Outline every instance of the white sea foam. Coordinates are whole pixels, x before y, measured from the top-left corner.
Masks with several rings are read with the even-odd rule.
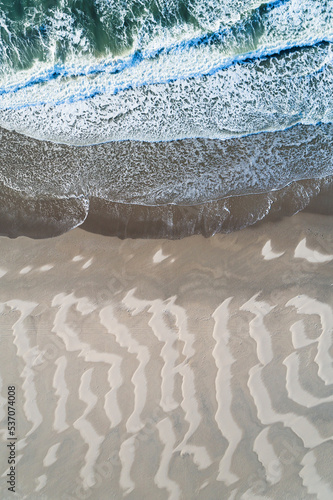
[[[45,63],[36,63],[29,71],[4,73],[0,82],[0,123],[5,127],[39,138],[74,144],[84,144],[127,139],[156,141],[195,137],[224,138],[254,133],[264,130],[282,130],[296,123],[331,122],[333,114],[332,95],[331,47],[325,42],[333,40],[333,10],[330,1],[323,8],[321,0],[292,2],[276,2],[265,10],[252,11],[260,2],[228,3],[228,7],[213,0],[203,7],[199,2],[190,2],[189,9],[201,24],[201,29],[190,41],[188,36],[191,29],[186,25],[176,28],[176,37],[169,31],[169,36],[152,21],[154,28],[148,30],[148,39],[139,29],[137,43],[128,56],[98,60],[90,54],[85,58],[76,53],[77,59],[70,55],[64,64],[52,64],[52,57]],[[73,33],[73,19],[63,12],[58,20],[56,15],[52,23],[68,25],[69,46],[76,45],[78,33]],[[242,9],[249,15],[240,21]],[[211,33],[213,25],[216,30],[215,39]],[[210,27],[207,34],[202,31],[203,27]],[[268,65],[264,60],[271,56]],[[288,54],[289,49],[297,50]]]
[[[107,75],[99,75],[94,80],[94,86],[103,78],[99,88],[89,91],[96,96],[78,101],[62,103],[63,97],[57,94],[63,89],[56,81],[48,83],[47,95],[54,95],[54,101],[46,104],[41,99],[40,89],[32,87],[25,90],[20,101],[18,94],[8,95],[6,99],[14,99],[13,103],[3,104],[0,113],[0,124],[5,128],[13,128],[32,137],[73,144],[90,144],[116,140],[139,140],[158,141],[200,137],[224,139],[264,131],[285,129],[297,123],[312,124],[332,121],[333,109],[331,89],[333,76],[329,63],[330,48],[318,46],[292,56],[287,55],[271,59],[270,64],[264,64],[257,60],[243,64],[232,65],[208,77],[175,80],[176,76],[167,76],[158,84],[135,86],[132,81],[127,90],[113,95]],[[84,81],[80,84],[85,88],[91,83]],[[29,98],[30,92],[36,92],[36,97]],[[210,72],[201,67],[200,74]],[[64,89],[64,95],[75,90]]]

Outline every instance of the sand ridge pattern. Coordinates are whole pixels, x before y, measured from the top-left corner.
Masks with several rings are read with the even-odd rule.
[[[331,217],[301,213],[289,219],[207,239],[197,236],[178,241],[158,240],[122,240],[95,235],[77,229],[51,240],[1,239],[0,316],[1,331],[0,398],[1,422],[5,422],[7,385],[17,386],[17,490],[19,498],[42,499],[204,499],[331,499],[333,486],[329,460],[333,451],[333,352],[332,343],[333,313],[333,242],[330,230]],[[6,488],[6,453],[0,452],[1,499],[13,498]],[[0,445],[5,448],[7,435],[2,424]]]

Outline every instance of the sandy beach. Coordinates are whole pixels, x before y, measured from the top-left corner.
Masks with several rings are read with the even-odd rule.
[[[268,222],[226,235],[196,236],[175,241],[165,240],[119,239],[76,229],[52,239],[0,238],[1,404],[1,499],[122,499],[135,500],[220,499],[310,499],[329,500],[333,495],[331,460],[333,449],[333,366],[332,362],[333,294],[333,255],[332,216],[302,213],[273,222]],[[16,495],[7,489],[8,456],[7,397],[8,387],[16,386]]]
[[[0,500],[333,500],[333,0],[51,0],[0,1]]]

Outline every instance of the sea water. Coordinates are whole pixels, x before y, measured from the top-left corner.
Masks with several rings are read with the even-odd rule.
[[[52,0],[2,1],[0,8],[0,127],[28,136],[25,140],[3,133],[0,157],[0,181],[5,187],[32,197],[84,198],[87,205],[92,196],[112,202],[147,205],[174,204],[198,204],[231,196],[260,193],[278,190],[295,181],[315,178],[318,182],[332,174],[333,63],[333,2],[329,0],[285,0],[266,2],[251,0]],[[27,159],[25,152],[27,147],[33,150]]]

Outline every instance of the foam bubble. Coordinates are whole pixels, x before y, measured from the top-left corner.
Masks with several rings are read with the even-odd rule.
[[[206,33],[181,19],[178,14],[167,11],[165,15],[175,19],[174,24],[163,26],[153,18],[151,30],[148,17],[142,22],[129,55],[98,60],[90,50],[77,54],[73,49],[62,62],[52,56],[42,63],[38,60],[28,72],[4,73],[0,80],[0,124],[37,138],[79,145],[126,139],[156,141],[196,137],[224,138],[269,130],[280,130],[297,123],[331,122],[333,116],[332,97],[332,52],[330,43],[333,39],[333,4],[316,1],[278,2],[257,6],[256,2],[228,2],[218,9],[212,0],[204,8],[213,24],[217,22],[213,15],[219,15],[220,23],[216,31]],[[81,35],[73,32],[69,14],[55,11],[52,22],[57,28],[65,30],[70,48],[82,42]],[[194,16],[204,17],[202,3],[191,1],[187,8]],[[230,14],[231,10],[240,14],[244,8],[257,7],[253,10],[247,10],[244,18],[239,19]],[[104,9],[118,9],[115,3],[102,4]],[[121,19],[129,13],[120,9],[117,15]],[[222,20],[229,17],[234,20],[228,24]]]

